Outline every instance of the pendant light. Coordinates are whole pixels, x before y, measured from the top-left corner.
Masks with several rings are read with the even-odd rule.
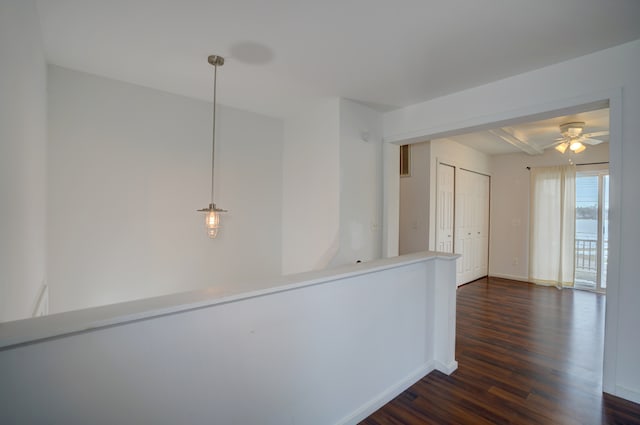
[[[220,213],[227,212],[226,210],[218,208],[214,202],[214,177],[215,155],[216,111],[217,70],[218,66],[222,66],[224,63],[224,58],[217,55],[212,55],[208,57],[208,61],[214,68],[213,104],[212,146],[211,165],[211,195],[210,202],[207,208],[200,209],[197,211],[205,213],[205,227],[208,237],[213,239],[217,236],[220,226]]]

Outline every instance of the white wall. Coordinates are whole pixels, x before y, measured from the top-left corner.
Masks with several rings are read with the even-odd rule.
[[[384,118],[385,141],[393,142],[431,138],[461,129],[469,130],[504,124],[520,117],[539,118],[549,111],[561,112],[581,104],[588,104],[609,99],[611,103],[611,140],[610,144],[611,202],[609,282],[607,297],[604,378],[604,390],[640,403],[640,370],[637,366],[637,360],[640,356],[640,340],[637,336],[637,325],[640,321],[640,287],[637,283],[637,254],[640,250],[640,224],[636,218],[640,209],[640,169],[637,165],[640,160],[640,144],[637,139],[640,129],[640,40],[582,57],[387,113]],[[394,194],[384,195],[391,199]]]
[[[309,103],[299,114],[285,119],[285,143],[283,157],[283,273],[287,274],[319,269],[380,258],[383,250],[383,209],[382,114],[366,106],[346,99],[328,98]]]
[[[443,138],[432,140],[431,156],[432,166],[437,162],[442,162],[460,168],[464,168],[468,170],[489,175],[491,172],[491,165],[490,156],[484,153],[450,139]],[[435,178],[437,170],[432,169],[431,173],[434,189],[435,187]]]
[[[321,269],[327,266],[339,249],[339,189],[340,185],[339,138],[339,98],[323,99],[308,105],[298,115],[285,119],[284,130],[284,143],[282,165],[282,272],[286,274]]]
[[[382,117],[380,113],[353,101],[340,99],[340,203],[339,207],[340,213],[340,244],[338,252],[331,262],[332,265],[340,265],[381,258],[382,252]]]
[[[568,152],[563,155],[553,149],[548,150],[542,155],[529,155],[521,153],[491,156],[492,170],[490,241],[490,275],[512,279],[528,281],[529,239],[529,204],[530,200],[529,187],[530,172],[526,167],[537,167],[567,164],[569,156],[577,163],[605,162],[609,160],[609,146],[607,142],[596,146],[588,146],[587,150],[576,156]]]
[[[288,290],[276,288],[278,280],[264,283],[275,291],[209,304],[198,301],[194,310],[187,304],[182,311],[124,323],[0,349],[0,424],[227,424],[262,425],[303,424],[307,425],[356,424],[435,368],[447,374],[455,370],[455,261],[422,254],[410,258],[396,258],[345,267],[333,273],[325,271],[289,278]],[[65,313],[56,318],[67,326],[92,311]],[[11,330],[0,328],[0,341]],[[156,304],[149,300],[133,304]],[[102,317],[104,309],[94,309]],[[124,317],[141,317],[129,313]],[[90,317],[88,325],[97,323]],[[104,317],[102,322],[114,322]]]
[[[215,241],[206,238],[203,215],[195,210],[208,206],[210,196],[211,104],[61,68],[49,66],[49,168],[48,172],[49,228],[49,277],[52,312],[58,312],[245,280],[252,280],[279,275],[281,262],[281,163],[283,130],[281,121],[226,107],[219,107],[216,147],[216,204],[230,211],[223,216],[223,227]]]
[[[400,177],[400,188],[399,255],[428,250],[429,248],[429,222],[431,145],[430,141],[410,145],[410,176]]]
[[[40,286],[46,282],[46,154],[47,148],[46,69],[37,14],[33,1],[19,0],[8,0],[0,2],[0,322],[31,317]]]
[[[399,232],[400,200],[399,189],[400,185],[399,168],[399,145],[388,143],[383,143],[383,205],[383,219],[382,254],[384,258],[393,257],[399,255]]]
[[[415,143],[411,145],[411,177],[401,177],[400,182],[400,222],[399,251],[400,255],[423,250],[435,250],[437,189],[437,169],[438,163],[444,163],[459,168],[463,168],[480,173],[491,175],[490,157],[481,152],[451,140],[442,138],[427,142]]]

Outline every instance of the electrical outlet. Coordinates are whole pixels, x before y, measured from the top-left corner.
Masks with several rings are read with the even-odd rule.
[[[519,263],[519,259],[518,257],[514,257],[512,263],[512,265],[517,266]]]

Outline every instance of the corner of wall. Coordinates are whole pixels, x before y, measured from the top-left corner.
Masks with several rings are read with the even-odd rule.
[[[34,1],[10,1],[1,3],[0,18],[0,56],[4,62],[0,80],[0,141],[0,197],[2,201],[2,219],[0,223],[0,232],[3,236],[0,240],[0,292],[0,321],[21,319],[31,316],[33,304],[42,281],[46,279],[46,239],[47,235],[46,214],[47,205],[46,199],[47,111],[46,66],[37,12]]]
[[[340,110],[340,98],[322,98],[310,101],[294,115],[284,118],[284,139],[282,161],[282,197],[282,274],[291,274],[326,267],[334,256],[334,240],[339,230],[339,208],[340,168],[339,164]]]

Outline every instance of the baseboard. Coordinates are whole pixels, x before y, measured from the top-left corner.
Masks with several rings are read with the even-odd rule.
[[[488,276],[490,277],[494,277],[512,280],[524,282],[530,283],[527,277],[512,275],[496,273],[492,273]]]
[[[434,361],[434,369],[446,374],[449,375],[455,371],[458,367],[458,362],[454,360],[454,361],[451,362],[447,364],[443,363],[439,361]]]
[[[616,385],[615,390],[615,396],[640,404],[640,391],[639,391]]]
[[[336,425],[356,425],[403,392],[405,390],[435,369],[435,362],[431,361],[420,367],[403,379],[397,382],[350,414],[336,423]]]

